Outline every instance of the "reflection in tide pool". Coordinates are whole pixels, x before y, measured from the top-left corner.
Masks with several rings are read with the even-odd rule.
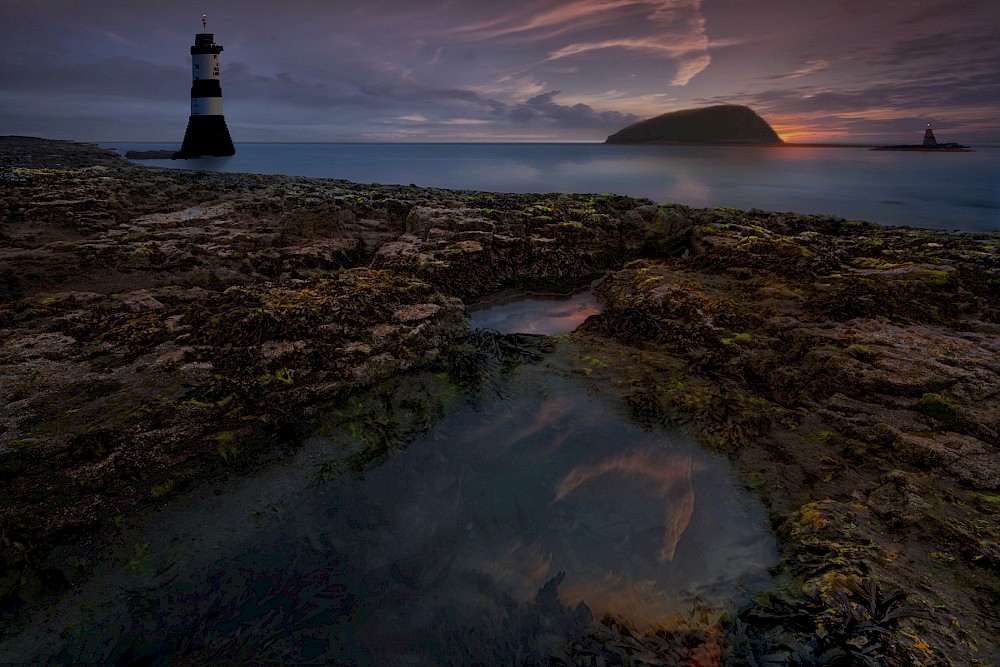
[[[469,314],[469,324],[471,328],[491,329],[503,333],[520,333],[552,335],[573,331],[589,317],[600,312],[600,308],[592,291],[588,289],[576,292],[568,296],[519,296],[497,302],[485,307],[471,310]]]
[[[731,603],[767,581],[766,568],[776,561],[775,545],[762,508],[740,484],[725,462],[707,455],[694,444],[664,431],[646,432],[625,421],[605,398],[590,393],[580,380],[564,377],[552,364],[523,369],[509,387],[512,394],[480,411],[457,413],[437,430],[436,437],[415,445],[366,477],[361,486],[338,498],[333,524],[349,521],[355,505],[382,507],[384,523],[365,533],[370,570],[401,564],[412,584],[407,603],[423,608],[430,617],[481,619],[496,600],[468,589],[473,580],[490,582],[486,589],[526,603],[552,577],[565,572],[558,598],[570,608],[584,601],[598,617],[605,613],[622,614],[642,627],[662,622],[685,612],[697,598],[714,605]],[[399,619],[408,615],[381,603],[371,618],[374,637],[399,629]]]
[[[534,616],[518,616],[548,583],[569,617],[582,601],[598,616],[606,612],[625,616],[642,627],[685,613],[698,598],[711,605],[733,604],[765,584],[778,554],[764,511],[727,465],[669,431],[646,432],[622,418],[620,400],[599,393],[573,370],[572,356],[556,351],[540,363],[517,370],[502,383],[501,396],[456,408],[427,435],[362,477],[315,483],[316,463],[337,449],[336,441],[314,436],[295,459],[218,495],[207,494],[153,518],[145,533],[131,536],[127,545],[145,545],[140,552],[90,581],[55,614],[39,618],[17,641],[0,646],[0,660],[111,662],[148,656],[154,663],[227,661],[329,662],[361,665],[459,663],[477,646],[487,647],[498,660],[513,661],[564,631]]]

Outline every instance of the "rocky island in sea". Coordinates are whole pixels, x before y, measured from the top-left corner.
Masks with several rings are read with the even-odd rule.
[[[752,144],[781,144],[782,140],[769,124],[748,106],[726,104],[671,112],[635,123],[609,136],[605,144],[714,144],[729,145]]]
[[[486,660],[474,652],[499,645],[548,665],[643,658],[646,664],[745,664],[778,655],[789,664],[971,665],[1000,663],[1000,632],[995,615],[1000,579],[1000,235],[916,230],[800,213],[695,208],[609,194],[502,194],[288,177],[172,170],[136,166],[92,145],[4,136],[0,151],[0,662],[14,644],[59,616],[44,616],[94,571],[88,549],[115,542],[129,524],[168,515],[189,496],[221,479],[248,476],[297,450],[304,435],[335,414],[357,436],[337,460],[317,462],[317,476],[330,484],[384,461],[415,429],[432,428],[442,402],[483,387],[506,369],[533,362],[552,344],[574,351],[579,377],[619,391],[637,425],[686,429],[712,451],[731,459],[766,506],[782,552],[773,587],[721,620],[717,610],[702,610],[684,622],[644,634],[622,619],[595,620],[559,605],[557,576],[529,604],[505,606],[506,621],[471,633],[454,658]],[[570,290],[605,276],[596,290],[604,311],[559,340],[469,332],[464,307],[505,289]],[[224,657],[289,663],[306,657],[276,652],[263,635],[217,636],[194,628],[178,650],[181,663],[202,664]],[[450,387],[446,395],[402,396],[397,387],[425,373]],[[549,635],[546,656],[501,634],[514,626]],[[108,661],[163,660],[131,644],[108,648]],[[160,560],[141,545],[123,545],[128,569]],[[50,629],[55,641],[68,641],[88,628],[80,618]],[[140,628],[163,612],[130,600],[131,624]],[[300,647],[333,651],[310,629]],[[420,583],[397,567],[394,587]],[[332,600],[325,614],[348,614]],[[566,640],[553,648],[552,627]]]
[[[922,144],[908,145],[890,145],[874,147],[869,150],[882,151],[909,151],[932,152],[972,152],[971,148],[962,145],[955,142],[938,142],[929,123],[928,122],[925,132]]]

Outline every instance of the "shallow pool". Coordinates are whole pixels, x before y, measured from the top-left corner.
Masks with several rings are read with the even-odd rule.
[[[711,606],[732,606],[766,583],[778,553],[764,510],[725,461],[707,454],[691,441],[665,430],[647,432],[629,422],[613,389],[598,386],[582,371],[581,352],[564,343],[541,362],[521,367],[502,380],[497,393],[451,403],[428,434],[363,474],[322,481],[316,475],[319,463],[351,446],[345,433],[312,437],[294,459],[249,478],[200,492],[168,505],[102,551],[93,576],[57,606],[37,614],[28,630],[0,645],[0,662],[124,662],[137,659],[149,664],[260,661],[383,665],[470,662],[471,657],[504,663],[551,651],[593,617],[608,613],[625,616],[640,627],[661,623],[690,609],[696,600]]]

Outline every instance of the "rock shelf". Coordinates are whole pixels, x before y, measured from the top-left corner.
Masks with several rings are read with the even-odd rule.
[[[684,207],[606,194],[508,194],[360,184],[334,180],[185,171],[135,166],[93,145],[4,136],[0,143],[0,580],[5,622],[81,577],[53,555],[57,547],[86,542],[216,476],[243,474],[291,451],[318,411],[402,374],[449,370],[454,346],[467,331],[463,305],[507,288],[571,290],[608,273],[598,292],[605,309],[571,335],[587,350],[587,376],[620,387],[639,423],[680,425],[735,462],[767,505],[781,540],[785,594],[763,598],[731,624],[716,658],[789,650],[781,638],[792,636],[816,656],[865,650],[888,664],[996,664],[1000,659],[1000,456],[1000,235],[926,231],[802,214]]]

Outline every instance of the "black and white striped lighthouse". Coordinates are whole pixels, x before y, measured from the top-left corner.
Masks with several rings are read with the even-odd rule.
[[[173,155],[173,159],[185,159],[206,156],[220,157],[235,155],[235,149],[223,115],[219,55],[224,50],[222,46],[214,43],[214,34],[203,32],[196,34],[195,43],[191,48],[192,64],[191,113],[180,151]],[[207,16],[202,16],[203,30],[207,28]]]

